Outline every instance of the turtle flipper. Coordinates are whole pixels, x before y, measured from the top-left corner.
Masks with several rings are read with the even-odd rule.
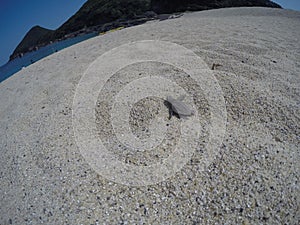
[[[169,108],[169,121],[171,119],[174,113],[171,105]]]

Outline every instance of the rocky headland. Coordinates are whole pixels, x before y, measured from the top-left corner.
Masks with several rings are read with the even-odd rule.
[[[186,0],[184,1],[178,0],[98,0],[88,0],[78,11],[61,26],[55,30],[51,30],[38,26],[34,26],[25,36],[16,48],[10,57],[10,60],[20,57],[27,52],[33,51],[52,43],[58,41],[84,34],[94,32],[105,32],[112,29],[120,27],[127,27],[140,24],[155,19],[166,19],[170,16],[166,15],[157,16],[160,14],[168,14],[187,11],[197,11],[221,8],[234,7],[256,7],[254,6],[264,7],[281,8],[281,6],[268,0],[240,0],[236,1],[224,0],[211,1],[205,0]]]

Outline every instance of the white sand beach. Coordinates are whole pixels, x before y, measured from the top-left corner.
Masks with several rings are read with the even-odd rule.
[[[0,83],[0,224],[299,224],[300,218],[299,207],[300,117],[300,12],[290,10],[262,8],[231,8],[188,13],[179,18],[151,22],[98,36],[58,52],[33,64]],[[88,160],[96,156],[95,152],[84,152],[81,146],[90,146],[94,139],[80,140],[81,130],[73,126],[95,124],[93,133],[120,162],[140,167],[146,171],[149,165],[165,158],[172,153],[179,142],[187,144],[186,150],[193,149],[193,155],[173,174],[161,174],[153,179],[160,181],[146,186],[125,184],[127,170],[109,179],[111,168],[96,166]],[[180,120],[175,117],[168,119],[168,110],[162,99],[154,97],[138,101],[127,117],[125,106],[113,111],[114,102],[139,85],[147,87],[151,93],[151,81],[161,83],[158,77],[167,80],[175,80],[180,89],[173,91],[176,96],[185,91],[189,94],[185,101],[194,103],[201,129],[198,139],[189,128],[180,132]],[[168,130],[164,140],[154,151],[132,152],[118,140],[123,138],[122,131],[115,128],[118,124],[111,121],[111,112],[115,113],[116,118],[121,117],[124,109],[124,123],[127,118],[133,134],[142,138],[149,138],[147,131],[152,119],[159,115],[161,128],[157,132]],[[160,48],[140,49],[141,55],[126,52],[121,46],[131,46],[136,42],[140,43],[151,40],[174,44]],[[103,71],[114,71],[115,63],[124,65],[132,59],[148,59],[160,49],[162,53],[158,55],[161,59],[127,65],[114,73],[106,81],[102,76]],[[97,106],[86,121],[73,122],[79,109],[84,111],[89,101]],[[172,50],[174,46],[180,46],[171,55],[174,61],[186,67],[184,72],[173,65],[159,62],[171,60],[162,56],[165,48]],[[209,87],[202,78],[206,76],[210,83],[216,82],[219,99],[209,99],[204,89]],[[97,78],[98,84],[86,79],[91,74]],[[191,77],[186,71],[202,71]],[[96,95],[92,92],[98,85],[100,90]],[[194,117],[181,121],[187,125]],[[210,144],[215,144],[217,148],[208,149]],[[83,92],[92,97],[84,99]],[[164,137],[159,133],[154,140]],[[195,85],[194,80],[204,81]],[[120,56],[116,60],[111,56]],[[121,135],[113,134],[117,130]],[[137,140],[137,145],[144,145]]]

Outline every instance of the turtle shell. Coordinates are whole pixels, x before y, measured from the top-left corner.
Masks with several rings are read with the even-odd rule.
[[[185,116],[190,116],[194,114],[194,111],[188,107],[185,103],[170,96],[168,96],[167,99],[167,101],[171,104],[172,108],[172,110],[180,116],[180,117]]]

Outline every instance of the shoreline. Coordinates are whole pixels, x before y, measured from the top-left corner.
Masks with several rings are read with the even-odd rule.
[[[55,43],[63,41],[80,36],[84,35],[88,35],[93,33],[104,34],[112,30],[116,29],[120,27],[126,28],[138,25],[154,20],[158,20],[162,21],[162,20],[178,18],[178,17],[183,15],[183,13],[158,14],[157,14],[153,12],[149,12],[139,16],[136,17],[138,18],[128,19],[120,19],[107,23],[89,27],[64,35],[62,38],[53,40],[48,43],[43,43],[35,46],[31,46],[26,52],[17,53],[14,55],[12,55],[8,62],[9,62],[17,58],[21,58],[23,55],[31,52],[36,51],[39,49]]]
[[[146,17],[135,19],[120,21],[115,21],[113,22],[91,27],[86,30],[81,30],[68,34],[66,38],[60,39],[55,40],[48,44],[45,44],[32,47],[35,50],[25,52],[21,54],[21,58],[19,53],[11,60],[6,63],[0,67],[0,83],[24,68],[42,59],[63,49],[86,40],[97,36],[104,35],[108,33],[127,28],[144,24],[150,21],[161,21],[169,19],[173,19],[181,17],[184,13],[173,13],[171,14],[162,14],[151,17],[146,18]],[[75,41],[70,45],[68,44],[64,47],[55,47],[62,44],[60,43],[66,42],[83,38],[83,39],[79,41]],[[44,50],[46,53],[41,54]],[[83,37],[88,36],[88,39]],[[46,50],[50,48],[52,50]],[[40,56],[36,56],[40,54]]]

